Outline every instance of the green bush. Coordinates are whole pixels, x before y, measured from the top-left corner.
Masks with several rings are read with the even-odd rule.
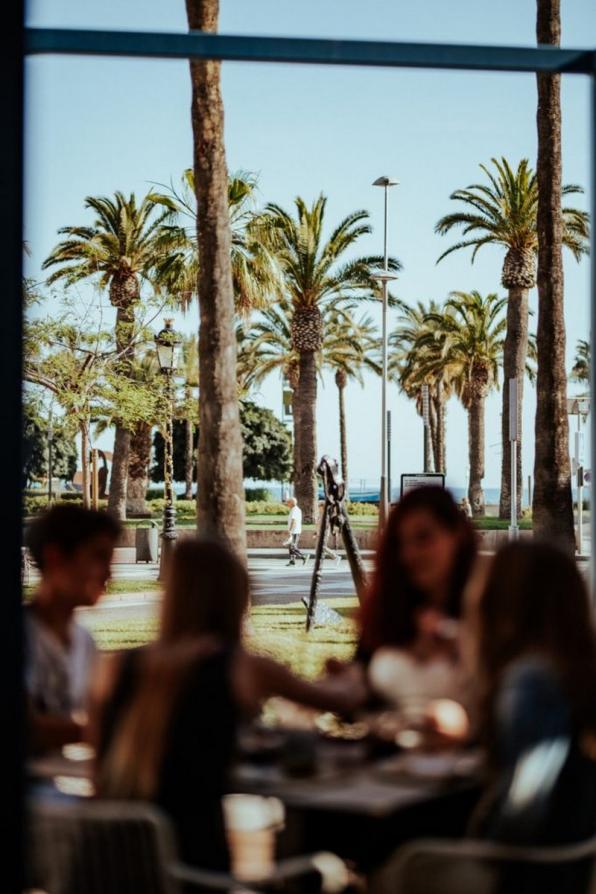
[[[287,515],[289,510],[285,504],[268,500],[270,501],[255,501],[247,502],[246,507],[246,513],[248,516],[257,515]]]
[[[352,502],[348,502],[346,507],[349,515],[352,517],[378,517],[378,506],[370,503]]]
[[[45,511],[49,507],[47,495],[41,496],[31,496],[26,494],[23,498],[23,510],[25,516],[31,516],[39,514]],[[53,501],[53,503],[64,502],[82,502],[82,498],[81,494],[74,495],[70,492],[63,494],[60,498]],[[98,507],[104,511],[107,507],[107,500],[99,500]]]
[[[245,498],[247,503],[256,502],[271,502],[271,494],[268,488],[264,487],[257,487],[253,488],[245,488]]]
[[[163,499],[164,495],[164,491],[163,487],[149,487],[146,493],[146,500],[151,501],[161,499]]]
[[[194,500],[186,500],[178,499],[175,504],[177,519],[192,518],[196,517],[196,504]],[[165,505],[165,499],[163,498],[147,500],[147,504],[154,517],[162,517]]]

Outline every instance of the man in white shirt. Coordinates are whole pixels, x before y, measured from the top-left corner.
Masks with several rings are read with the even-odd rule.
[[[299,550],[298,545],[299,539],[302,532],[302,512],[298,505],[295,497],[291,497],[287,500],[287,504],[290,510],[288,518],[288,535],[287,544],[289,548],[289,559],[288,566],[294,566],[296,558],[301,559],[305,565],[309,557]]]
[[[120,529],[119,524],[105,513],[87,510],[72,504],[65,503],[56,506],[33,521],[27,533],[27,541],[33,560],[41,572],[41,580],[25,613],[25,632],[26,654],[25,684],[28,700],[30,741],[32,749],[39,752],[53,749],[82,738],[88,693],[97,653],[94,641],[88,631],[75,621],[75,609],[93,606],[104,592],[110,576],[112,555]]]

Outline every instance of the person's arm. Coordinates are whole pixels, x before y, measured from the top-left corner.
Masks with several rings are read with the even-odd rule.
[[[35,710],[30,702],[28,708],[28,728],[30,749],[34,753],[42,753],[58,749],[67,744],[81,741],[84,736],[84,726],[69,716],[46,714]]]
[[[290,510],[288,522],[288,530],[289,534],[293,534],[296,523],[296,519],[295,514],[292,510]]]
[[[317,709],[349,713],[360,707],[365,703],[368,693],[363,673],[357,665],[350,666],[342,673],[327,677],[315,682],[309,682],[298,677],[284,666],[267,657],[252,655],[240,649],[235,657],[232,670],[232,683],[235,696],[238,702],[247,713],[255,713],[264,699],[273,696],[281,696],[292,701]]]

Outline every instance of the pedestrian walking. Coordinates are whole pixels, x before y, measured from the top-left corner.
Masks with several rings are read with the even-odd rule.
[[[299,540],[302,532],[302,512],[295,497],[291,497],[287,500],[287,504],[290,510],[288,518],[288,537],[285,543],[289,549],[289,559],[288,566],[293,566],[296,562],[296,558],[302,559],[304,566],[308,559],[308,555],[303,554],[298,547]]]

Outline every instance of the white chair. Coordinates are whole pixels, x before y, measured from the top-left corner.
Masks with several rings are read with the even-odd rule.
[[[137,802],[84,801],[78,802],[37,799],[30,804],[28,822],[27,886],[52,894],[178,894],[189,887],[226,891],[260,891],[314,873],[321,877],[323,891],[336,892],[345,887],[347,874],[344,864],[335,855],[323,853],[281,860],[268,876],[247,883],[224,873],[206,871],[182,864],[177,857],[172,830],[169,821],[154,807]]]

